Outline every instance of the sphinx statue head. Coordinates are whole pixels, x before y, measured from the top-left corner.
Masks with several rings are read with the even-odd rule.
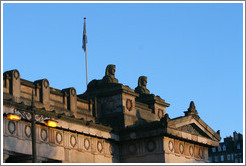
[[[109,64],[111,65],[107,65],[105,73],[105,76],[109,76],[114,78],[115,76],[115,65]]]
[[[135,92],[141,94],[150,94],[150,91],[146,88],[147,82],[147,77],[145,76],[140,76],[138,80],[138,87],[135,88]]]
[[[116,66],[112,64],[108,65],[107,65],[105,73],[105,75],[102,80],[104,84],[105,83],[118,83],[118,79],[115,78],[115,70]]]

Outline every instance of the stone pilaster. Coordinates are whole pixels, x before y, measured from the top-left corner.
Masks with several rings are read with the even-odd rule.
[[[15,70],[8,71],[3,74],[5,74],[6,82],[5,86],[9,88],[8,89],[9,93],[13,95],[13,101],[18,102],[20,101],[21,88],[19,87],[21,87],[20,82],[20,75],[19,71],[15,69]]]
[[[62,90],[67,97],[67,109],[75,113],[77,112],[77,96],[75,88],[71,87],[71,88],[64,89]]]
[[[44,106],[47,110],[49,108],[50,104],[50,90],[49,81],[46,79],[40,79],[42,80],[38,80],[34,82],[36,84],[40,86],[39,97],[41,104],[42,102]]]

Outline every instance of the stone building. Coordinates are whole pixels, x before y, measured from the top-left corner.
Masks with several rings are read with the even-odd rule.
[[[231,136],[224,138],[224,142],[219,143],[219,145],[220,146],[216,147],[209,148],[209,161],[215,163],[242,163],[243,161],[243,138],[242,134],[238,133],[236,132],[237,131],[233,132],[233,137]]]
[[[45,163],[50,162],[77,163],[143,163],[147,162],[152,163],[178,163],[209,162],[208,157],[208,148],[219,146],[220,134],[212,129],[199,117],[193,101],[183,116],[172,119],[171,120],[166,112],[166,108],[170,106],[165,100],[153,94],[146,88],[147,82],[147,77],[143,76],[139,77],[138,82],[138,86],[134,90],[127,86],[121,84],[115,77],[115,65],[107,65],[105,76],[100,80],[92,80],[88,85],[85,93],[77,95],[76,91],[73,87],[60,90],[50,87],[48,79],[43,79],[32,82],[20,78],[20,74],[17,69],[5,72],[3,76],[3,162],[31,162],[32,154],[31,119],[35,116],[36,124],[35,141],[37,161]],[[57,127],[49,127],[44,124],[47,119],[51,119],[58,122]],[[8,119],[9,114],[19,115],[21,119],[17,121]]]

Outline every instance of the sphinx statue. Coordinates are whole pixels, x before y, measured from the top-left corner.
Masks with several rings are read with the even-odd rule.
[[[87,87],[87,89],[96,89],[108,84],[113,83],[118,83],[118,79],[115,78],[115,67],[116,69],[115,65],[110,64],[108,65],[107,65],[105,73],[105,75],[102,80],[97,80],[95,79],[90,82]]]
[[[105,75],[102,80],[103,85],[104,84],[111,83],[118,83],[118,79],[115,78],[115,67],[116,69],[115,65],[110,64],[110,66],[109,64],[106,68]]]
[[[145,76],[140,76],[138,80],[138,85],[135,89],[135,92],[141,94],[150,94],[150,91],[146,88],[147,82],[147,77]]]

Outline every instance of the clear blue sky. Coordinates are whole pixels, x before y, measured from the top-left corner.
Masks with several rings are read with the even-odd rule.
[[[127,85],[134,89],[137,85],[138,77],[142,75],[149,77],[147,87],[152,93],[160,96],[172,105],[166,110],[171,118],[182,116],[189,106],[190,100],[194,101],[200,117],[211,127],[216,131],[220,129],[222,138],[230,135],[235,131],[243,133],[243,4],[230,3],[194,4],[187,3],[177,4],[168,4],[164,3],[154,4],[86,4],[82,3],[74,4],[24,4],[4,4],[3,9],[3,71],[18,69],[22,78],[31,81],[45,78],[49,80],[51,87],[59,89],[74,87],[78,94],[85,93],[86,87],[85,56],[82,48],[83,17],[87,17],[88,59],[89,81],[102,78],[105,73],[105,69],[108,64],[116,64],[116,76],[121,84]]]

